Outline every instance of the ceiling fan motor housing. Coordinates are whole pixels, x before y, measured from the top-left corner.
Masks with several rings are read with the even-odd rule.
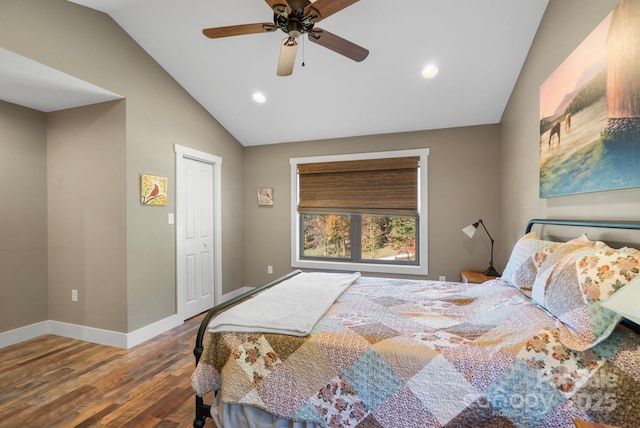
[[[301,11],[293,10],[291,14],[274,14],[274,21],[275,25],[292,38],[296,38],[303,34],[311,32],[314,26],[314,22],[303,17]]]

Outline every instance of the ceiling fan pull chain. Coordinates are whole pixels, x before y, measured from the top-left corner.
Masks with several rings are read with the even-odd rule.
[[[301,66],[304,67],[305,65],[305,40],[303,36],[302,41],[302,62]]]

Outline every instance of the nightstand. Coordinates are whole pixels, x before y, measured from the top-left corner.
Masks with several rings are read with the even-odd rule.
[[[460,270],[460,281],[463,283],[481,283],[497,278],[494,276],[488,276],[481,272],[468,270]]]

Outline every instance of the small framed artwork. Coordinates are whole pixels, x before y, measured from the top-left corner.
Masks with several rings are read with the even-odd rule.
[[[156,176],[152,175],[141,174],[140,187],[140,196],[141,204],[146,205],[167,206],[167,177]]]
[[[257,198],[258,206],[273,206],[273,188],[269,187],[263,187],[257,189]]]

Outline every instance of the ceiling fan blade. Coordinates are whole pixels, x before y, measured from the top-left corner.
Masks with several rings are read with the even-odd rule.
[[[286,10],[288,14],[289,12],[290,14],[291,10],[286,0],[265,0],[265,1],[274,12],[274,13],[281,14],[283,10]],[[280,6],[278,7],[276,9],[276,6]]]
[[[291,13],[291,10],[296,10],[300,12],[301,13],[307,9],[310,5],[312,3],[308,0],[286,0],[290,8],[289,12]]]
[[[357,62],[362,62],[368,55],[370,51],[325,30],[314,28],[312,32],[308,36],[309,40],[331,50],[347,57]]]
[[[317,0],[311,4],[306,7],[304,15],[307,16],[311,13],[313,14],[315,10],[315,13],[320,16],[316,18],[312,17],[311,19],[313,22],[317,22],[330,16],[353,4],[359,0]]]
[[[217,38],[241,35],[276,31],[277,27],[272,23],[256,23],[254,24],[247,24],[203,29],[202,31],[205,36],[211,38]]]
[[[288,76],[292,74],[295,63],[296,55],[298,47],[296,40],[292,38],[287,38],[284,42],[281,48],[281,50],[277,70],[277,76]]]

